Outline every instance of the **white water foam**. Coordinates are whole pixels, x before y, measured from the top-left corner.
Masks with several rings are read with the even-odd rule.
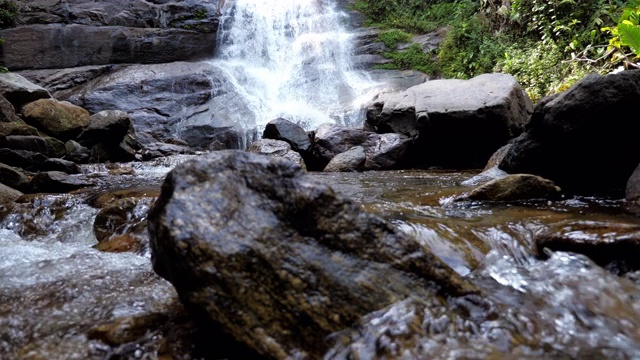
[[[242,97],[246,108],[229,111],[228,104],[211,104],[215,107],[225,108],[225,116],[240,116],[244,119],[229,121],[262,128],[268,121],[281,117],[296,122],[309,131],[324,123],[334,123],[351,126],[360,125],[364,119],[364,107],[374,93],[374,83],[368,80],[365,74],[353,69],[351,60],[352,36],[345,31],[343,24],[347,15],[337,10],[333,1],[305,0],[236,0],[224,8],[219,33],[219,50],[213,63],[228,73],[229,81],[236,89],[237,96]]]

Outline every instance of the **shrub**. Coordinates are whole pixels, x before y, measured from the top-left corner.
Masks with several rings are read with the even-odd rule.
[[[0,3],[0,28],[5,28],[10,27],[15,25],[15,19],[19,12],[19,8],[17,4],[13,1],[7,0],[2,0]]]
[[[396,47],[398,43],[402,43],[407,42],[411,39],[412,35],[404,31],[396,29],[384,31],[379,34],[379,39],[384,43],[387,48],[392,49]]]
[[[454,24],[441,45],[438,55],[438,66],[443,76],[449,78],[469,78],[483,73],[492,72],[496,64],[503,56],[505,48],[509,42],[507,37],[496,34],[492,34],[484,25],[479,17],[475,16],[466,21]]]

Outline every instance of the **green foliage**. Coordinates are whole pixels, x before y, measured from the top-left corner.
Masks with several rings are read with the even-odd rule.
[[[561,48],[551,40],[540,42],[529,41],[514,44],[505,51],[504,57],[494,70],[514,75],[533,101],[537,101],[549,94],[565,90],[593,69],[576,62],[564,61],[565,56]]]
[[[434,73],[436,69],[430,55],[424,52],[419,44],[413,44],[405,50],[384,53],[383,56],[393,61],[387,64],[376,66],[377,68],[388,69],[396,69],[400,70],[413,69],[428,73]]]
[[[640,1],[629,1],[621,10],[621,14],[617,20],[617,25],[602,28],[602,30],[611,35],[608,41],[608,57],[610,64],[617,65],[621,63],[627,67],[629,66],[638,67],[637,63],[640,58]]]
[[[5,28],[10,27],[15,25],[15,19],[19,12],[19,8],[17,4],[13,1],[7,0],[2,0],[0,3],[0,28]]]
[[[417,0],[355,0],[353,8],[365,14],[369,20],[370,25],[374,24],[386,28],[394,28],[403,29],[410,32],[415,32],[426,33],[454,22],[458,19],[470,16],[477,10],[477,2],[469,0],[441,1]]]
[[[206,9],[199,9],[194,12],[194,18],[197,20],[201,20],[206,19],[206,18],[208,14]]]
[[[402,30],[393,29],[391,30],[384,31],[379,34],[379,39],[384,43],[387,48],[392,49],[396,47],[398,43],[406,43],[411,39],[412,35]]]
[[[492,72],[495,65],[503,56],[505,48],[504,44],[508,39],[504,36],[493,34],[486,28],[478,17],[472,17],[468,21],[459,23],[453,25],[446,38],[439,48],[438,59],[439,69],[443,76],[450,78],[469,78],[483,73]]]

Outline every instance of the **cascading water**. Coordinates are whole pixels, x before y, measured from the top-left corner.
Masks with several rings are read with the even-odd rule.
[[[212,99],[214,108],[226,109],[225,116],[242,118],[229,121],[235,124],[244,124],[245,128],[253,126],[260,128],[275,118],[282,117],[299,124],[309,130],[315,129],[319,124],[328,122],[351,126],[363,120],[365,102],[372,97],[366,93],[375,85],[361,72],[354,70],[351,64],[351,37],[344,29],[346,14],[337,10],[333,1],[311,0],[238,0],[225,4],[219,32],[219,50],[213,63],[227,73],[228,78],[245,108],[240,111],[229,111],[229,102],[223,98]]]

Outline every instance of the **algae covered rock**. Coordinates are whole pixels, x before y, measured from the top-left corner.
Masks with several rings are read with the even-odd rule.
[[[313,179],[298,166],[286,160],[239,151],[221,151],[203,156],[178,166],[166,177],[160,197],[149,213],[149,227],[154,270],[173,284],[192,315],[205,322],[221,325],[225,331],[262,354],[274,358],[319,358],[328,349],[324,337],[347,327],[366,314],[412,296],[430,298],[439,293],[445,295],[462,295],[476,292],[476,288],[468,283],[415,240],[377,216],[364,212],[353,202],[335,193],[330,187]]]

